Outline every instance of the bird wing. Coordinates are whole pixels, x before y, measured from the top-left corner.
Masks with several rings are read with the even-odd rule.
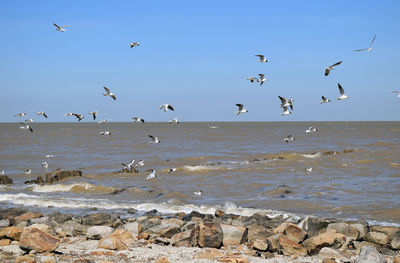
[[[105,90],[108,96],[110,93],[110,89],[106,88],[108,87],[103,87]]]
[[[328,67],[331,68],[332,68],[341,64],[343,62],[341,61],[340,61]]]
[[[373,44],[376,38],[376,36],[375,34],[370,44],[369,48],[371,48],[372,44]]]
[[[44,113],[42,115],[46,118],[47,118],[49,117],[45,114],[47,113],[42,112]]]
[[[148,135],[148,137],[149,137],[153,140],[155,140],[155,137],[151,135]]]
[[[168,104],[167,108],[173,111],[174,111],[174,108],[172,107],[173,106]]]
[[[344,90],[340,84],[338,82],[338,87],[341,95],[345,94],[344,93]]]
[[[264,79],[264,74],[260,74],[262,73],[258,74],[259,75],[261,80]]]
[[[56,25],[58,24],[53,23],[54,26],[58,29],[60,29],[60,26]]]
[[[326,99],[323,95],[322,97],[322,100],[325,101],[326,101]]]
[[[243,108],[244,107],[243,104],[236,104],[237,107],[238,105],[238,109],[240,112]]]
[[[70,25],[65,25],[61,26],[61,28],[65,28],[69,26]]]
[[[116,96],[113,94],[109,96],[114,99],[115,100],[116,100]]]
[[[290,105],[289,105],[291,109],[292,111],[293,109],[293,104],[291,102]]]
[[[364,48],[362,49],[353,50],[356,52],[368,50],[368,48]]]
[[[286,104],[287,100],[284,98],[280,96],[278,96],[281,101],[282,104]]]
[[[144,119],[140,119],[141,122],[144,123],[145,123],[145,120]]]
[[[393,90],[389,92],[399,94],[400,92],[400,91],[394,90]]]
[[[160,105],[160,109],[163,109],[163,107],[165,111],[166,105],[167,104],[162,104],[164,105]]]
[[[260,58],[260,60],[263,60],[264,59],[264,55],[254,55]]]

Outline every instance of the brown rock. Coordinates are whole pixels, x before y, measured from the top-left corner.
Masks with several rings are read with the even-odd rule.
[[[47,173],[45,179],[45,183],[47,184],[51,184],[53,181],[53,179],[50,173]]]
[[[156,260],[155,259],[155,263],[170,263],[170,262],[166,257],[163,257],[159,258]]]
[[[220,209],[216,209],[215,212],[215,217],[221,217],[225,215],[225,212],[224,211]]]
[[[296,225],[291,223],[289,223],[285,228],[283,233],[290,239],[298,243],[304,240],[307,234],[305,231]]]
[[[329,258],[324,258],[321,263],[337,263],[337,261],[333,259]]]
[[[24,229],[21,227],[4,227],[0,232],[0,238],[3,237],[7,237],[13,240],[15,240],[19,241],[20,239],[20,237]]]
[[[394,256],[393,261],[393,263],[400,263],[400,255],[396,255],[398,256]]]
[[[249,262],[248,258],[241,256],[230,256],[228,257],[224,257],[217,259],[219,262],[234,263],[249,263]]]
[[[223,237],[223,233],[220,224],[211,222],[203,222],[198,225],[198,230],[199,235],[198,239],[198,243],[200,247],[209,247],[218,248],[222,245]]]
[[[53,180],[54,181],[59,181],[69,177],[78,177],[82,176],[82,171],[76,170],[65,170],[63,171],[59,171],[54,175]]]
[[[258,225],[252,225],[247,227],[248,231],[248,240],[249,242],[253,241],[257,239],[262,240],[266,240],[266,239],[275,234],[271,231],[266,229],[262,226]]]
[[[318,258],[323,259],[336,259],[340,261],[341,262],[347,262],[349,259],[339,251],[335,249],[327,247],[323,247],[318,254]]]
[[[326,247],[332,247],[337,248],[344,244],[346,241],[346,236],[342,234],[334,232],[327,232],[314,236],[306,240],[302,243],[303,245],[311,255],[318,253],[321,248]]]
[[[18,256],[15,261],[15,263],[34,263],[36,262],[33,256],[27,255],[23,256]]]
[[[370,231],[372,232],[368,232],[365,238],[366,241],[377,244],[384,245],[388,244],[389,242],[389,237],[385,234],[381,232],[376,232]]]
[[[268,247],[268,244],[266,240],[261,240],[257,239],[253,241],[249,244],[249,248],[250,247],[253,249],[260,251],[267,251]]]
[[[10,239],[1,239],[0,242],[0,246],[6,246],[10,245],[11,241]]]
[[[118,238],[122,241],[126,243],[129,243],[133,241],[134,239],[134,238],[130,231],[122,229],[117,229],[110,235],[113,236],[114,236]]]
[[[42,177],[43,176],[38,176],[36,180],[36,183],[39,184],[44,184],[45,182]]]
[[[30,221],[28,220],[42,217],[44,216],[41,213],[37,212],[28,212],[26,213],[25,213],[15,217],[14,220],[15,220],[15,224],[18,224],[23,221]]]
[[[57,238],[40,230],[36,228],[33,228],[29,229],[25,229],[22,233],[20,239],[20,247],[25,250],[34,250],[40,253],[46,251],[51,252],[55,250],[57,248],[61,241]]]
[[[391,247],[394,249],[399,250],[400,248],[400,231],[396,232],[396,233],[391,242]]]
[[[375,248],[379,245],[370,242],[364,241],[361,242],[357,241],[353,241],[353,245],[355,250],[355,254],[357,254],[358,255],[361,251],[362,247],[367,246],[371,247],[375,247]]]
[[[125,250],[129,249],[127,245],[117,237],[115,236],[109,236],[103,238],[99,241],[98,248],[110,249],[111,250],[116,250],[120,251],[121,250]]]
[[[371,232],[380,232],[386,234],[389,238],[391,241],[393,238],[396,234],[396,232],[400,231],[400,228],[396,227],[386,226],[371,226],[370,229]]]
[[[115,252],[109,251],[93,251],[89,254],[96,256],[114,256],[115,254]]]
[[[138,235],[138,239],[141,239],[148,240],[150,236],[149,235],[148,233],[141,233]]]
[[[197,242],[196,230],[194,227],[193,229],[178,233],[171,237],[170,242],[173,245],[179,247],[187,247],[196,246]]]
[[[347,240],[357,240],[359,236],[359,230],[356,228],[345,223],[341,222],[342,223],[333,223],[329,224],[327,228],[327,232],[330,231],[335,231],[344,235],[349,239]]]
[[[278,252],[279,248],[278,238],[282,235],[278,234],[277,234],[272,236],[271,236],[267,238],[268,248],[269,251],[274,252]]]
[[[222,224],[219,226],[221,226],[223,234],[223,245],[226,246],[235,245],[239,245],[247,241],[248,236],[248,232],[247,228],[238,226],[235,226]]]
[[[286,236],[280,236],[278,239],[279,247],[279,251],[284,255],[304,256],[308,255],[307,254],[307,249],[305,248],[301,245]]]
[[[13,180],[6,175],[1,175],[0,178],[0,185],[3,184],[13,184]]]
[[[224,252],[221,251],[217,249],[211,248],[207,248],[206,250],[196,255],[196,258],[199,259],[213,260],[219,257],[220,257],[224,256]]]

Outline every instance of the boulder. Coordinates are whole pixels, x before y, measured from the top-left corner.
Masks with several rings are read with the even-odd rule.
[[[285,236],[294,241],[297,243],[299,243],[304,240],[307,234],[303,229],[296,225],[292,223],[286,223],[281,224],[277,229],[276,227],[277,233],[283,233]]]
[[[143,227],[140,223],[136,222],[132,222],[124,225],[123,228],[124,229],[128,230],[133,236],[137,236],[142,232],[143,228]]]
[[[64,235],[71,236],[86,235],[88,227],[89,226],[84,225],[72,220],[68,221],[66,221],[62,226],[62,231],[66,234]]]
[[[235,245],[239,245],[247,241],[248,237],[248,232],[247,228],[239,226],[226,225],[222,224],[219,226],[221,226],[223,234],[223,245],[226,246]]]
[[[24,250],[29,250],[27,251],[34,250],[40,253],[46,251],[51,252],[55,250],[57,248],[61,241],[57,238],[42,231],[36,228],[33,228],[29,229],[25,229],[22,233],[20,239],[20,247]]]
[[[302,243],[309,253],[311,255],[318,253],[323,247],[331,247],[338,248],[346,242],[346,236],[342,234],[334,232],[329,231],[307,239]]]
[[[320,230],[321,230],[327,227],[329,223],[325,220],[324,220],[317,218],[311,217],[307,217],[301,221],[298,225],[300,227],[305,231],[307,232],[308,237],[311,237],[319,234]]]
[[[27,209],[19,208],[10,208],[8,209],[0,210],[0,219],[10,219],[8,220],[13,221],[14,217],[18,216],[24,213],[28,212],[28,210]]]
[[[340,261],[341,262],[345,262],[349,261],[349,259],[339,251],[335,249],[327,247],[323,247],[318,254],[318,258],[322,260],[326,258],[331,259],[336,259]]]
[[[370,229],[371,232],[380,232],[386,234],[389,238],[391,241],[393,238],[396,234],[396,232],[400,231],[400,229],[398,227],[388,226],[371,226]]]
[[[389,242],[389,237],[385,234],[381,232],[377,232],[371,231],[372,232],[368,232],[365,238],[366,241],[377,244],[384,245],[388,244]]]
[[[88,239],[91,239],[98,240],[102,238],[111,234],[114,230],[112,227],[106,226],[92,226],[87,229],[87,233],[86,235]]]
[[[265,215],[253,214],[255,215],[253,215],[249,217],[241,217],[241,220],[244,226],[255,225],[261,225],[265,227],[267,229],[272,229],[277,227],[282,224],[285,220],[282,216],[278,216],[271,218]]]
[[[357,240],[359,236],[359,232],[357,228],[351,226],[345,223],[341,222],[342,223],[333,223],[329,224],[327,228],[327,232],[330,231],[335,231],[344,235],[349,239],[347,240]]]
[[[384,258],[375,248],[367,246],[364,246],[361,250],[360,254],[359,255],[355,260],[355,263],[384,263],[386,262]]]
[[[161,221],[161,219],[157,217],[150,218],[144,217],[147,219],[141,220],[138,219],[138,221],[142,226],[142,231],[146,231],[148,229],[159,225]]]
[[[121,240],[116,236],[112,236],[112,235],[103,238],[99,241],[98,248],[110,249],[111,250],[116,250],[120,251],[121,250],[125,250],[129,249],[127,245]]]
[[[58,212],[55,212],[49,215],[50,219],[58,223],[58,224],[62,224],[68,221],[73,219],[73,216],[69,214],[65,215],[66,214],[62,214]]]
[[[0,178],[0,185],[2,185],[13,184],[13,180],[6,175],[1,175]]]
[[[307,249],[301,245],[286,236],[282,235],[278,237],[279,250],[282,254],[287,256],[291,255],[296,256],[306,256],[307,254]]]
[[[279,244],[278,239],[281,235],[282,234],[274,234],[276,235],[269,236],[267,239],[268,246],[268,250],[271,252],[278,252],[279,248]]]
[[[195,227],[193,229],[178,233],[172,236],[170,240],[170,243],[175,246],[180,247],[187,247],[196,246],[197,244],[198,234]]]
[[[218,248],[222,245],[223,237],[223,233],[220,224],[211,222],[203,222],[198,225],[198,243],[200,247],[207,247]]]
[[[34,224],[30,225],[24,228],[25,229],[37,228],[38,229],[51,235],[55,235],[56,234],[54,229],[50,226],[45,224]]]
[[[24,229],[21,227],[17,227],[11,226],[13,227],[7,227],[3,228],[0,232],[0,238],[3,237],[5,237],[10,238],[10,239],[19,241],[20,239],[20,237]]]
[[[253,249],[255,250],[262,251],[267,251],[268,247],[268,242],[265,240],[255,239],[257,240],[255,240],[251,242],[250,242],[248,246]]]
[[[365,224],[357,223],[355,224],[351,224],[350,226],[355,228],[359,231],[359,235],[357,240],[363,240],[368,232],[367,226]]]
[[[116,218],[112,218],[110,214],[104,213],[96,213],[92,214],[86,215],[82,217],[82,224],[85,225],[92,225],[90,226],[98,225],[113,226],[115,219]]]
[[[393,249],[400,250],[400,231],[398,231],[394,236],[391,242],[391,246]]]
[[[82,171],[76,170],[66,170],[62,171],[58,171],[53,177],[53,181],[60,181],[69,177],[81,177],[82,175]]]
[[[260,240],[266,240],[266,239],[275,234],[271,231],[266,229],[262,226],[258,225],[252,225],[247,227],[248,231],[248,241],[253,241],[257,239]]]
[[[184,225],[184,221],[175,218],[171,218],[169,219],[165,219],[161,221],[159,225],[151,227],[145,231],[147,233],[162,237],[170,238],[174,235],[180,232],[180,227]]]
[[[0,229],[6,227],[8,227],[10,224],[10,220],[8,219],[1,219],[0,222]]]
[[[48,216],[42,216],[44,217],[34,218],[30,219],[29,222],[31,224],[44,224],[51,225],[50,220]]]

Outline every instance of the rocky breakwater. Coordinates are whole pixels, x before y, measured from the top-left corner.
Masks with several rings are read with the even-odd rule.
[[[82,171],[78,170],[57,170],[53,176],[52,173],[47,173],[44,177],[40,176],[39,176],[34,180],[25,181],[25,184],[52,184],[50,183],[61,181],[67,178],[72,177],[81,177],[82,175]]]
[[[400,229],[396,227],[372,226],[364,222],[346,222],[308,217],[298,221],[288,220],[280,216],[273,218],[264,215],[242,216],[226,213],[218,209],[214,215],[193,212],[189,214],[182,213],[162,215],[153,210],[142,216],[121,217],[117,214],[97,213],[80,216],[56,213],[46,215],[21,209],[8,209],[0,211],[0,262],[150,262],[305,262],[342,262],[367,263],[400,262]]]

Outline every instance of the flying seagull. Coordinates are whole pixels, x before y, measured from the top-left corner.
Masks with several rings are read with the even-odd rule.
[[[396,97],[400,98],[400,91],[394,90],[393,90],[389,92],[394,93],[398,95]]]
[[[293,107],[294,99],[287,99],[280,96],[277,97],[280,99],[281,103],[281,105],[279,106],[284,107],[290,107],[292,111],[293,109]]]
[[[23,130],[29,130],[32,134],[33,132],[33,130],[31,126],[24,122],[20,122],[20,124],[25,125],[23,126],[18,127]]]
[[[321,100],[320,104],[327,103],[331,102],[331,100],[326,98],[327,97],[321,96],[322,100]]]
[[[34,119],[32,118],[28,119],[27,119],[23,122],[27,123],[31,123],[34,122]]]
[[[289,111],[287,106],[283,106],[282,109],[283,107],[283,113],[282,111],[281,116],[288,115],[292,113],[292,112]]]
[[[109,120],[105,119],[97,122],[99,124],[105,123]]]
[[[49,162],[45,161],[41,163],[41,166],[45,169],[47,170],[48,168],[48,163]]]
[[[98,133],[101,135],[111,135],[111,131],[103,131]]]
[[[328,76],[331,70],[335,67],[341,64],[343,62],[341,61],[338,62],[332,65],[327,67],[325,70],[325,76]]]
[[[163,109],[166,113],[168,110],[169,109],[173,111],[174,111],[174,109],[172,105],[168,104],[162,104],[160,107],[160,109]]]
[[[146,179],[148,180],[154,178],[156,178],[155,169],[152,169],[152,171],[148,176]]]
[[[156,144],[160,143],[160,141],[157,137],[150,135],[147,136],[151,138],[151,142],[150,140],[149,144]]]
[[[197,191],[193,192],[194,195],[201,196],[202,194],[202,190],[199,191],[195,192]]]
[[[175,124],[179,123],[179,121],[177,117],[169,121],[169,124],[175,123]]]
[[[144,166],[144,161],[143,160],[139,160],[136,164],[135,166],[137,167],[142,166]]]
[[[268,61],[265,57],[264,55],[254,55],[258,57],[259,57],[259,62],[268,62]]]
[[[49,154],[45,155],[45,158],[54,158],[54,155],[52,154]]]
[[[103,93],[104,96],[109,96],[113,99],[116,100],[116,98],[115,94],[110,91],[111,90],[106,87],[102,87],[104,88],[106,93]]]
[[[27,175],[31,174],[31,169],[28,169],[24,171],[25,175]]]
[[[344,95],[344,90],[340,84],[338,82],[338,85],[339,91],[341,95],[336,99],[341,100],[343,100],[348,98],[348,97],[345,93]]]
[[[246,110],[243,104],[236,104],[236,105],[238,108],[237,115],[241,114],[239,113],[245,113],[249,111],[247,110]]]
[[[264,79],[264,74],[260,74],[262,73],[258,74],[259,75],[259,79],[258,77],[257,82],[260,82],[260,86],[262,86],[262,84],[266,81],[268,80],[265,78]]]
[[[55,26],[57,31],[63,32],[67,31],[64,29],[70,25],[65,25],[61,26],[61,27],[54,23],[52,24]]]
[[[170,168],[168,171],[168,173],[171,173],[177,171],[177,168]]]
[[[313,169],[312,167],[308,167],[310,168],[305,168],[305,170],[309,173],[311,173]]]
[[[368,52],[372,51],[372,45],[374,42],[376,38],[376,36],[375,34],[368,48],[365,48],[354,50],[355,52],[362,51],[368,51]]]
[[[48,117],[45,112],[41,111],[36,113],[38,114],[36,115],[41,115],[45,117],[45,118],[49,118]]]
[[[309,133],[314,133],[318,131],[318,129],[313,127],[313,126],[310,127],[304,132]]]
[[[26,114],[26,112],[22,113],[18,113],[13,116],[15,117],[24,117]]]
[[[131,118],[136,122],[140,122],[145,123],[145,120],[141,118],[135,117]]]
[[[74,113],[67,113],[63,116],[74,116],[79,120],[77,121],[81,121],[84,117],[83,115]]]
[[[131,42],[130,44],[129,42],[130,48],[132,48],[138,46],[140,46],[140,43],[138,42]]]
[[[88,113],[92,115],[94,120],[96,120],[96,119],[98,112],[99,111],[92,111]]]
[[[254,83],[255,80],[256,82],[257,78],[255,77],[248,77],[247,80],[248,80],[252,83]]]
[[[287,137],[282,140],[286,143],[288,143],[295,140],[295,139],[292,135],[288,135]]]
[[[130,170],[131,169],[133,164],[134,164],[135,160],[136,159],[132,159],[130,163],[126,164],[125,163],[121,163],[124,167],[126,169]]]

